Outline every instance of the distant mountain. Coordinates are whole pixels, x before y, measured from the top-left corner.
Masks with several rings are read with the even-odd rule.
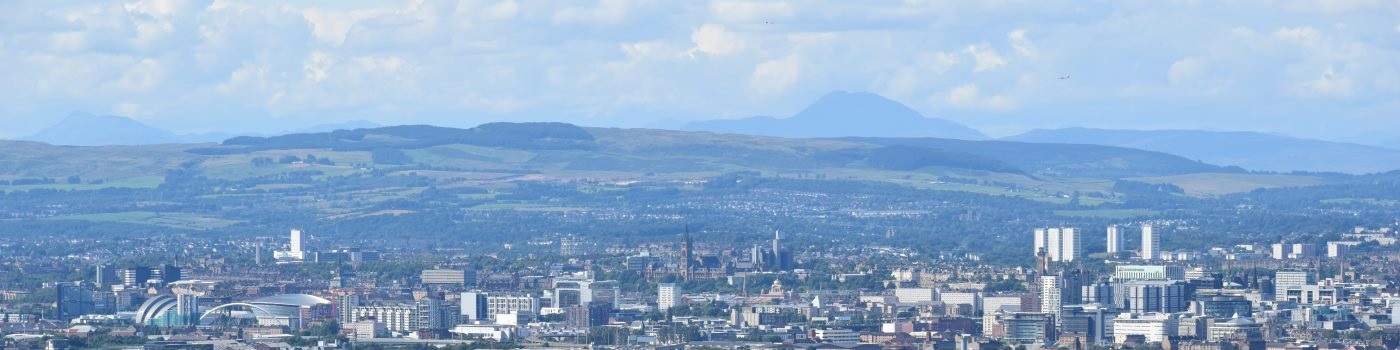
[[[787,137],[930,137],[975,140],[988,139],[981,132],[960,124],[942,119],[928,118],[900,103],[875,94],[858,92],[835,91],[824,96],[790,118],[777,118],[765,116],[730,120],[715,120],[692,122],[685,127],[689,130]]]
[[[43,142],[55,145],[88,146],[156,144],[164,144],[185,142],[181,137],[171,132],[144,124],[126,117],[116,116],[101,116],[80,112],[74,112],[58,123],[23,139],[23,140]]]
[[[1187,130],[1119,130],[1075,128],[1049,130],[1039,129],[1005,139],[1018,141],[1052,143],[1089,144],[1125,147],[1169,153],[1214,164],[1239,166],[1251,170],[1276,171],[1284,172],[1297,171],[1360,173],[1374,173],[1400,169],[1400,150],[1370,146],[1250,132],[1226,132]]]

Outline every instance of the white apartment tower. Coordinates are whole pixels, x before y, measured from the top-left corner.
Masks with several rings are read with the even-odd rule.
[[[1117,225],[1109,225],[1107,228],[1107,239],[1106,252],[1110,254],[1115,254],[1121,252],[1123,247],[1123,233]]]
[[[304,259],[304,254],[302,248],[302,231],[298,229],[292,229],[290,232],[289,252],[291,256],[297,259]]]
[[[1142,259],[1147,260],[1152,260],[1156,259],[1160,249],[1160,236],[1153,231],[1153,227],[1149,222],[1141,226],[1141,235],[1142,240],[1140,254]]]
[[[659,283],[658,298],[658,309],[664,312],[676,306],[680,305],[680,301],[681,291],[679,286],[674,283]]]
[[[1077,229],[1073,228],[1038,228],[1033,231],[1034,239],[1034,254],[1039,255],[1043,250],[1047,261],[1062,262],[1068,262],[1073,261],[1082,255],[1082,240]]]

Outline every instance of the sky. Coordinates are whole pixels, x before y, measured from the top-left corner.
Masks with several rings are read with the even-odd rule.
[[[384,124],[429,124],[464,127],[492,121],[561,121],[592,126],[677,128],[692,120],[791,115],[831,90],[870,91],[899,101],[928,116],[954,120],[998,137],[1037,128],[1084,127],[1139,129],[1249,130],[1337,140],[1400,137],[1400,0],[1189,1],[927,0],[682,1],[660,0],[538,1],[520,0],[446,1],[102,1],[0,1],[0,137],[22,137],[57,122],[73,111],[128,116],[152,125],[181,132],[272,132],[358,119]]]

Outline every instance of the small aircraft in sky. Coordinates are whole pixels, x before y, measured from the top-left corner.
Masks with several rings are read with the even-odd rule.
[[[1061,76],[1057,79],[1061,80],[1065,80],[1070,78],[1070,76],[1071,75],[1067,74],[1063,76]]]

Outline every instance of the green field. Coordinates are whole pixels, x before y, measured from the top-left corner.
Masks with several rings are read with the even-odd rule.
[[[528,211],[566,211],[581,210],[581,208],[557,206],[541,204],[525,203],[492,203],[474,206],[467,210],[505,210]]]
[[[1095,218],[1118,219],[1126,219],[1138,217],[1150,216],[1159,214],[1159,211],[1144,209],[1092,209],[1090,210],[1057,210],[1053,213],[1058,216],[1071,217]]]
[[[1213,173],[1198,173],[1182,175],[1153,177],[1128,178],[1127,180],[1157,184],[1169,183],[1180,187],[1189,195],[1198,196],[1213,196],[1252,191],[1256,189],[1261,189],[1287,187],[1304,187],[1325,184],[1326,180],[1322,178],[1310,176],[1288,175]]]
[[[237,223],[237,221],[186,213],[163,213],[142,211],[68,215],[49,217],[43,220],[73,220],[97,222],[111,222],[161,226],[181,229],[204,230],[225,227]]]
[[[63,183],[32,185],[14,186],[0,186],[0,191],[24,191],[36,189],[79,190],[92,190],[108,188],[157,188],[164,180],[164,176],[139,176],[135,177],[105,181],[101,183],[91,183],[69,184]]]

